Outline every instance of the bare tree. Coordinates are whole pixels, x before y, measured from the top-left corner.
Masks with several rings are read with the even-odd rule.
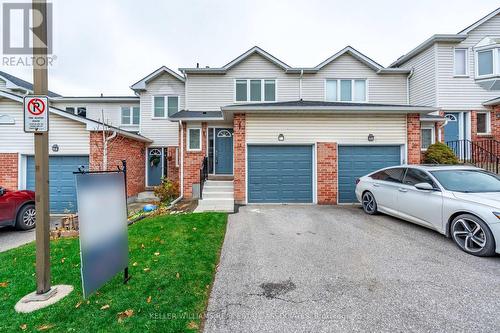
[[[113,148],[119,145],[126,139],[122,136],[117,134],[116,130],[112,128],[109,124],[109,119],[105,119],[104,110],[101,110],[101,116],[98,120],[98,125],[96,129],[97,132],[101,132],[102,136],[102,140],[94,143],[95,150],[99,153],[102,158],[102,162],[99,166],[99,171],[104,171],[108,170],[108,156],[113,152]]]

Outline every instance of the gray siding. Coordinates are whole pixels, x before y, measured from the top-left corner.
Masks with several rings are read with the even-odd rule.
[[[166,73],[164,73],[147,84],[147,90],[140,93],[140,107],[141,115],[140,134],[154,141],[151,146],[178,146],[178,123],[169,121],[168,118],[160,119],[153,118],[153,96],[158,95],[168,95],[179,96],[179,109],[185,109],[185,96],[184,83]]]
[[[415,105],[436,106],[436,89],[437,85],[436,76],[436,47],[431,45],[428,49],[414,57],[400,67],[404,68],[413,69],[414,71],[409,83],[410,97],[410,104]]]
[[[482,103],[487,100],[500,96],[500,91],[491,91],[484,89],[475,83],[475,54],[473,48],[479,41],[488,36],[500,36],[500,15],[498,15],[469,32],[467,39],[458,44],[442,43],[437,43],[438,72],[437,76],[439,85],[438,88],[438,99],[437,106],[446,109],[461,109],[465,110],[478,109],[484,109]],[[468,77],[454,77],[454,47],[461,48],[468,48]]]

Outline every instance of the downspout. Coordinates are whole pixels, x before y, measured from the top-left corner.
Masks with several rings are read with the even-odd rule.
[[[303,70],[302,68],[300,72],[299,83],[299,99],[302,100],[302,82],[303,74]]]
[[[447,125],[448,121],[448,120],[446,117],[445,120],[438,128],[438,141],[441,142],[442,142],[442,136],[441,132],[442,128],[443,128]]]
[[[112,132],[114,133],[110,136],[106,138],[105,136],[105,132],[103,129],[103,136],[105,137],[104,141],[103,154],[103,171],[107,171],[108,163],[108,142],[112,140],[117,136],[117,132],[115,131]]]
[[[410,72],[407,77],[407,104],[410,105],[410,78],[413,76],[414,70],[415,69],[411,68]]]
[[[181,148],[177,151],[179,151],[181,155],[180,160],[180,193],[179,197],[172,201],[166,209],[170,209],[178,202],[183,198],[183,188],[184,180],[183,173],[184,175],[183,168],[183,133],[182,122],[183,121],[179,120],[179,125],[181,128],[181,135],[180,144]]]

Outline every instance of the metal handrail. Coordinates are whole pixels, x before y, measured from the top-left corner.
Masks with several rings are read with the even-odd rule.
[[[466,139],[461,140],[449,141],[445,143],[450,147],[461,162],[473,165],[498,174],[500,167],[500,156],[485,148],[480,144],[471,141]]]
[[[493,139],[488,139],[482,139],[479,141],[473,142],[476,144],[489,151],[493,154],[496,155],[500,155],[500,141]]]
[[[202,199],[202,197],[204,182],[207,180],[208,176],[208,158],[206,157],[204,157],[200,169],[200,189],[199,198]]]

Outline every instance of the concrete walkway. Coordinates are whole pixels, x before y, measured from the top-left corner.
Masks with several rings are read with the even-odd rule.
[[[316,206],[248,206],[240,208],[239,213],[230,215],[220,263],[209,302],[205,332],[398,332],[406,331],[419,332],[500,332],[500,257],[480,258],[468,255],[458,249],[449,239],[428,229],[386,216],[367,216],[359,208]]]

